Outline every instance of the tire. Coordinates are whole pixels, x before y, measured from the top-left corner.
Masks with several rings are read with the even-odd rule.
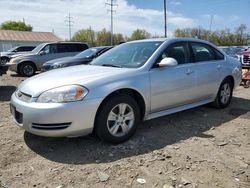
[[[227,79],[224,79],[219,88],[219,90],[218,92],[215,100],[212,104],[214,107],[219,108],[226,108],[231,103],[233,90],[233,84],[230,79],[225,78]]]
[[[103,140],[108,142],[117,143],[123,142],[129,139],[135,132],[137,127],[140,122],[140,110],[138,105],[136,101],[130,96],[126,94],[121,94],[111,98],[105,102],[100,108],[97,115],[95,123],[95,132],[98,137]]]
[[[0,64],[3,65],[5,65],[8,61],[9,63],[9,58],[7,57],[2,57],[1,59],[1,63]]]
[[[34,75],[36,71],[36,68],[33,63],[28,63],[28,62],[26,63],[22,63],[20,66],[18,73],[19,73],[23,76],[30,77]]]

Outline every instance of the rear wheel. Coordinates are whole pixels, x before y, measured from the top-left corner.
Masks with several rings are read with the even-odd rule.
[[[139,115],[140,113],[138,105],[134,99],[128,95],[124,94],[120,94],[122,95],[116,96],[111,98],[102,105],[97,115],[95,127],[95,132],[100,139],[110,142],[117,143],[125,141],[131,137],[135,132],[136,128],[140,121],[140,117]]]
[[[22,63],[20,66],[20,67],[19,71],[22,76],[24,76],[29,77],[34,75],[36,71],[36,69],[34,65],[35,64],[29,63]]]
[[[214,106],[218,108],[226,108],[231,102],[233,90],[233,85],[231,81],[232,80],[226,79],[221,83],[219,90],[217,94],[217,96],[214,102],[212,103],[213,105]]]

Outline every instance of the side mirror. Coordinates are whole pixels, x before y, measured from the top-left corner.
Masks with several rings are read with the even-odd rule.
[[[177,66],[178,64],[178,62],[173,58],[168,57],[163,59],[162,59],[160,63],[158,64],[160,68],[161,67],[168,67]]]
[[[47,53],[45,51],[41,51],[40,50],[39,55],[45,55]]]

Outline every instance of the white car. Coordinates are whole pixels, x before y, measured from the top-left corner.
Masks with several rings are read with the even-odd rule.
[[[69,137],[89,134],[94,131],[101,139],[112,142],[123,142],[132,136],[141,120],[147,120],[209,103],[213,103],[216,107],[223,108],[227,107],[231,102],[233,89],[241,82],[241,67],[239,61],[220,52],[214,45],[202,40],[182,38],[174,38],[172,39],[156,39],[135,41],[122,44],[114,48],[92,61],[90,65],[81,65],[50,71],[33,77],[21,83],[11,99],[11,111],[18,126],[29,132],[37,135],[54,137],[69,136]]]

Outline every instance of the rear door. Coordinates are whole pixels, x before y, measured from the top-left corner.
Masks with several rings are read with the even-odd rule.
[[[88,48],[88,46],[83,44],[73,43],[61,43],[63,44],[58,44],[58,53],[56,54],[57,58],[72,56],[74,56],[79,53],[83,51]]]
[[[158,67],[156,66],[150,70],[151,90],[151,113],[152,113],[180,106],[191,103],[195,100],[195,72],[193,68],[194,64],[190,62],[190,56],[188,44],[187,42],[179,42],[169,45],[165,50],[160,56],[156,63],[156,64],[160,62],[163,58],[167,57],[171,57],[177,60],[178,65],[173,67]]]
[[[195,89],[196,93],[197,100],[203,100],[212,98],[216,94],[221,81],[220,79],[220,75],[223,69],[224,55],[222,54],[217,50],[211,46],[207,44],[198,42],[190,42],[190,49],[192,56],[193,61],[195,65],[194,68],[195,73],[196,71],[196,82],[197,88]]]

